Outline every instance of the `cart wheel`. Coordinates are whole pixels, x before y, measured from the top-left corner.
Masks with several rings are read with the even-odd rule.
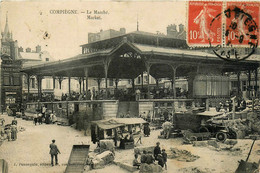
[[[218,132],[216,135],[216,140],[219,142],[224,142],[227,138],[227,134],[223,132]]]

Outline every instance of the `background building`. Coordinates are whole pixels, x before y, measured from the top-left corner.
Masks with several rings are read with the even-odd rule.
[[[8,16],[6,16],[6,22],[4,30],[1,34],[2,38],[1,39],[1,61],[2,59],[0,77],[1,103],[2,107],[6,107],[8,105],[13,104],[20,105],[26,99],[28,91],[28,83],[27,76],[20,72],[21,68],[51,61],[54,61],[50,54],[46,51],[41,51],[41,46],[37,45],[35,49],[27,48],[24,51],[23,47],[18,47],[18,41],[13,39],[12,34],[9,29],[8,20]],[[53,93],[52,82],[52,78],[46,77],[42,82],[43,93]],[[32,98],[37,92],[37,81],[36,76],[29,76],[30,87],[30,91]]]
[[[114,37],[119,36],[126,34],[126,30],[125,28],[121,28],[119,29],[121,30],[117,31],[113,29],[105,30],[104,32],[101,28],[100,32],[96,33],[88,33],[88,43],[89,43],[102,40],[107,39]]]
[[[9,29],[8,22],[8,17],[6,17],[6,22],[4,30],[1,34],[2,38],[1,39],[1,61],[2,59],[1,68],[0,84],[1,86],[1,105],[4,107],[11,104],[20,104],[21,102],[22,85],[21,84],[21,75],[20,71],[21,67],[21,62],[18,58],[18,44],[17,40],[13,41],[12,34]]]
[[[22,67],[26,67],[35,65],[48,62],[54,61],[53,57],[47,51],[43,51],[41,50],[41,46],[37,45],[34,51],[30,48],[26,48],[24,52],[23,47],[19,47],[18,50],[18,58],[21,62]],[[28,92],[28,81],[29,83],[30,89],[29,87],[30,93],[30,99],[37,98],[38,94],[38,88],[37,77],[35,76],[29,76],[29,82],[27,78],[28,76],[23,74],[22,79],[22,89],[23,99],[26,100]],[[46,77],[42,79],[42,91],[43,95],[49,94],[53,94],[53,81],[51,77]]]

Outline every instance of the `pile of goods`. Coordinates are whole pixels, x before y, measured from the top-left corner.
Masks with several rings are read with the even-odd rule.
[[[234,132],[236,133],[236,137],[237,139],[241,139],[245,138],[246,134],[246,133],[250,131],[250,129],[246,122],[246,121],[238,119],[236,120],[229,120],[223,121],[224,125]]]
[[[115,158],[114,154],[110,151],[106,151],[102,153],[97,155],[91,155],[93,156],[89,155],[89,157],[87,163],[88,164],[91,166],[91,169],[98,169],[106,167],[104,166],[106,165],[113,162]]]
[[[260,119],[256,113],[249,113],[247,116],[247,120],[249,121],[248,125],[249,123],[249,128],[251,128],[252,132],[255,132],[259,134],[260,136]]]
[[[141,164],[139,173],[158,173],[163,172],[163,170],[161,166],[156,164],[149,164],[143,163],[145,164]]]
[[[169,152],[168,157],[168,159],[177,159],[178,161],[191,162],[192,162],[198,159],[199,158],[201,157],[191,154],[192,153],[186,150],[179,150],[175,148],[171,148],[171,152]]]

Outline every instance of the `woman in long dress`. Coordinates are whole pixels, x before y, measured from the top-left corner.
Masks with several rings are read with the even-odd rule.
[[[16,140],[17,138],[17,129],[16,125],[12,125],[11,128],[11,138],[12,140]]]

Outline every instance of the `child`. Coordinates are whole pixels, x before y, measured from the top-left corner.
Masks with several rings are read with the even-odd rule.
[[[138,159],[138,154],[133,155],[135,156],[135,159],[133,161],[133,166],[137,166],[138,170],[139,169],[140,163],[137,159]]]
[[[162,149],[162,155],[165,167],[166,171],[167,170],[167,166],[166,161],[167,163],[167,152],[166,154],[165,149]]]
[[[38,116],[38,111],[34,116],[34,124],[36,125],[37,124]]]
[[[164,165],[164,160],[162,154],[158,154],[157,158],[158,162],[158,163],[162,168]]]
[[[12,140],[11,139],[11,129],[9,128],[5,130],[7,131],[6,132],[8,141]]]

